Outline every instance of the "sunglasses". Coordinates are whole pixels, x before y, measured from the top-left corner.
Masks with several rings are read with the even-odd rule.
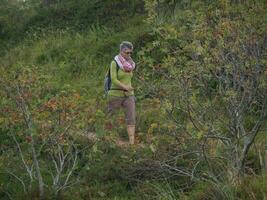
[[[125,54],[130,55],[134,52],[125,52]]]

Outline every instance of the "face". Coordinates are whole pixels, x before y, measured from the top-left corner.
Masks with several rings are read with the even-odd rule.
[[[125,59],[126,57],[126,59],[131,57],[132,53],[132,49],[126,48],[125,48],[121,50],[121,54]]]

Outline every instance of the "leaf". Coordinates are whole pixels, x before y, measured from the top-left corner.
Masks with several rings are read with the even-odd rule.
[[[156,146],[152,144],[151,143],[149,147],[150,149],[154,154],[156,151]]]
[[[202,138],[204,134],[201,130],[200,132],[198,132],[196,136],[198,140],[199,139],[203,139]]]
[[[96,143],[94,146],[93,144],[92,150],[95,154],[98,150],[98,147]]]

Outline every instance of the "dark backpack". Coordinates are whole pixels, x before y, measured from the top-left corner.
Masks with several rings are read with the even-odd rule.
[[[105,76],[104,81],[104,89],[105,95],[107,95],[109,90],[111,89],[111,80],[110,69],[110,65],[109,68]],[[119,66],[118,65],[116,61],[114,60],[116,64],[117,74],[118,75]]]

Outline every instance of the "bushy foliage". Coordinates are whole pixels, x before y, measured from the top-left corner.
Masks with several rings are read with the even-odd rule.
[[[149,10],[148,22],[152,24],[151,31],[155,38],[153,42],[148,43],[139,53],[140,59],[147,67],[143,69],[141,78],[146,81],[142,89],[144,93],[148,93],[152,98],[159,98],[166,111],[174,122],[183,127],[175,134],[180,134],[181,130],[188,133],[199,146],[198,150],[203,152],[204,159],[215,159],[220,157],[228,161],[226,163],[232,172],[229,179],[234,180],[243,173],[247,153],[261,127],[266,122],[266,87],[265,72],[266,36],[264,27],[266,15],[263,2],[252,3],[248,2],[242,3],[224,1],[213,3],[203,2],[179,3],[173,13],[158,12],[162,2],[152,1],[147,1],[146,6]],[[220,147],[221,153],[213,151],[215,145]],[[257,24],[250,20],[257,18]],[[168,15],[166,19],[162,17]]]

